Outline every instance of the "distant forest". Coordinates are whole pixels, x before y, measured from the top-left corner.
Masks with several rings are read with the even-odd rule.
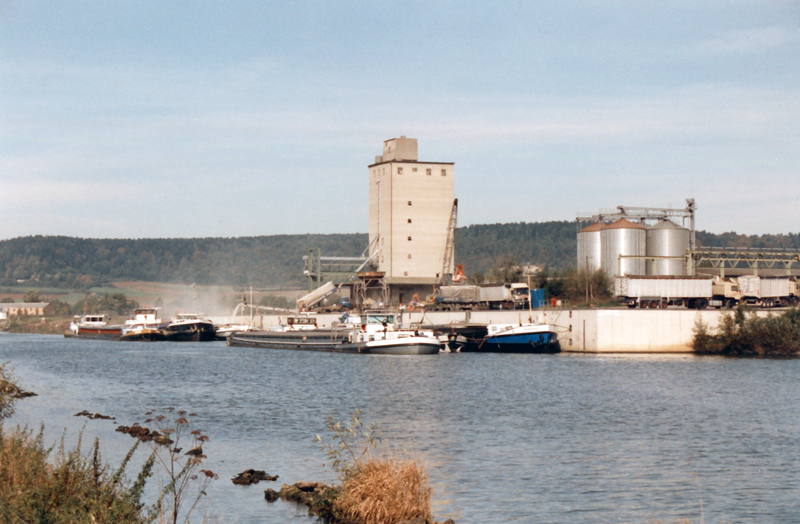
[[[161,239],[87,239],[57,236],[32,236],[0,241],[0,285],[18,285],[20,280],[30,287],[52,287],[84,289],[115,281],[141,281],[273,287],[304,285],[302,258],[310,248],[320,248],[323,256],[360,256],[367,246],[368,238],[365,233],[322,235],[283,235],[235,238]],[[464,265],[467,275],[486,273],[510,263],[544,266],[552,272],[564,271],[576,265],[576,222],[554,221],[553,222],[476,225],[456,229],[456,262]],[[734,233],[715,234],[698,230],[696,237],[700,246],[800,249],[800,234],[747,236]]]

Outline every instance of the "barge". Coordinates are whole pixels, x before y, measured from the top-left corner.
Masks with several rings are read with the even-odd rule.
[[[269,331],[250,331],[233,333],[226,339],[229,346],[266,348],[363,354],[423,355],[439,353],[441,342],[429,331],[402,329],[396,324],[396,317],[394,313],[378,312],[367,312],[360,316],[349,317],[345,323],[337,324],[329,328],[313,327],[289,320],[286,325]]]

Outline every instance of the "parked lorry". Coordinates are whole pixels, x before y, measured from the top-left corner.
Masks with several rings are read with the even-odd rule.
[[[520,309],[527,308],[530,300],[530,290],[527,284],[521,283],[483,286],[471,285],[458,285],[440,286],[435,294],[434,299],[436,309],[462,310],[467,309]]]
[[[738,286],[735,281],[706,276],[624,276],[615,278],[615,295],[630,308],[665,308],[669,306],[683,306],[693,309],[704,309],[709,306],[718,307],[733,307],[739,300]]]
[[[798,303],[799,299],[797,280],[793,277],[763,277],[751,275],[737,277],[742,295],[741,301],[753,306],[758,306],[764,308],[793,305]]]
[[[670,305],[701,309],[711,306],[732,308],[741,302],[750,305],[767,308],[797,304],[800,296],[795,277],[763,277],[751,275],[724,278],[708,276],[631,276],[617,277],[615,281],[615,295],[630,308],[663,308]]]

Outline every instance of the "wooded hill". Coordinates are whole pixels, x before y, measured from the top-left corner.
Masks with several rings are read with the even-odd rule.
[[[233,238],[163,239],[87,239],[58,236],[32,236],[0,241],[0,285],[17,286],[23,280],[25,286],[87,289],[106,282],[141,281],[230,285],[287,286],[304,284],[302,258],[310,248],[320,248],[323,256],[360,256],[367,246],[368,238],[365,233],[322,235],[285,235]],[[551,270],[562,271],[576,266],[576,222],[555,222],[476,225],[456,229],[456,261],[464,265],[468,276],[478,273],[490,274],[491,270],[511,262],[546,266]],[[698,244],[705,246],[768,247],[800,249],[800,234],[749,236],[726,233],[720,235],[699,231],[697,235]]]

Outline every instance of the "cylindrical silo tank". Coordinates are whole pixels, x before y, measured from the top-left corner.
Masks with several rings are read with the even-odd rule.
[[[690,238],[690,233],[689,229],[678,225],[671,221],[664,219],[647,229],[646,250],[647,256],[673,256],[684,257],[679,259],[663,259],[647,260],[647,274],[656,276],[669,275],[687,275],[685,254],[689,248]]]
[[[646,253],[646,231],[645,227],[622,218],[604,227],[601,232],[602,252],[602,259],[601,266],[606,273],[612,277],[616,275],[645,275],[645,262],[643,258],[627,258],[619,259],[619,255],[644,257]]]
[[[587,271],[592,273],[601,267],[602,260],[601,237],[601,232],[605,225],[603,222],[596,222],[582,229],[577,236],[577,266],[580,271]]]

